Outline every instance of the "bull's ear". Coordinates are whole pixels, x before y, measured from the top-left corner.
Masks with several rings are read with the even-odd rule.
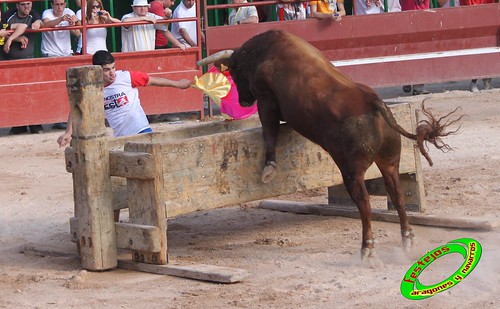
[[[226,71],[228,68],[229,67],[225,66],[222,62],[220,65],[220,67],[219,71],[222,72]]]
[[[214,62],[214,64],[220,72],[224,72],[224,71],[228,70],[228,63],[227,59],[221,59],[223,60],[218,60]]]

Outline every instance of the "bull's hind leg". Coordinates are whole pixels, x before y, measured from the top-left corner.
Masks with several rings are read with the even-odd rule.
[[[361,256],[363,261],[368,261],[374,266],[381,263],[378,258],[375,252],[374,240],[371,223],[371,210],[370,197],[367,191],[364,180],[364,172],[352,173],[348,173],[342,172],[344,184],[347,190],[358,209],[360,214],[362,225],[362,239]]]
[[[384,164],[384,162],[377,162],[377,166],[378,166],[382,174],[387,192],[393,204],[397,211],[400,220],[400,224],[402,239],[402,245],[406,252],[409,252],[414,245],[414,235],[411,227],[409,223],[407,214],[405,209],[402,186],[401,186],[399,174],[399,167],[395,164]]]

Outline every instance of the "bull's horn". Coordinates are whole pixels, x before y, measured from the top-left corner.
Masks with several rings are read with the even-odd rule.
[[[202,66],[207,65],[219,60],[229,58],[232,54],[235,51],[233,50],[224,50],[219,52],[218,52],[207,57],[197,62],[198,67],[199,66]]]

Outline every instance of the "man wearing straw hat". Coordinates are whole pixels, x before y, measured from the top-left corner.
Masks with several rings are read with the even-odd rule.
[[[123,16],[121,20],[123,22],[148,21],[150,23],[131,26],[126,26],[122,27],[121,38],[122,36],[122,52],[143,51],[154,50],[155,48],[156,30],[161,30],[165,36],[172,44],[174,46],[185,50],[186,46],[177,40],[168,29],[168,27],[166,23],[157,24],[157,20],[163,20],[168,18],[148,12],[149,6],[146,0],[134,0],[132,4],[133,12]]]

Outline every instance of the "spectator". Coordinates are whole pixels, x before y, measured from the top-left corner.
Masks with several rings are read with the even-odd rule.
[[[448,7],[456,7],[460,6],[460,1],[458,0],[438,0],[438,3],[439,7],[445,8]]]
[[[373,14],[377,14],[385,12],[384,7],[384,0],[356,0],[356,7],[355,14],[358,15]],[[386,5],[387,3],[387,12],[401,12],[401,5],[399,0],[387,0]]]
[[[259,17],[255,6],[247,6],[243,7],[239,7],[232,10],[229,16],[229,25],[245,24],[258,23],[259,21]],[[247,3],[247,0],[231,0],[233,4],[240,4]]]
[[[35,39],[35,33],[25,33],[16,38],[15,39],[16,32],[14,32],[7,41],[4,50],[6,59],[10,60],[19,59],[26,59],[34,57]],[[32,10],[32,1],[24,1],[16,3],[16,8],[10,11],[10,15],[6,17],[8,23],[12,29],[16,25],[24,25],[25,29],[30,28],[36,30],[40,29],[43,24],[40,16],[38,12]],[[29,131],[34,134],[43,133],[43,129],[42,125],[39,124],[35,125],[11,127],[9,134],[16,134],[27,133]],[[9,39],[11,43],[9,49]]]
[[[346,13],[344,5],[343,0],[322,0],[318,1],[311,1],[309,2],[311,13],[310,17],[320,19],[328,19],[336,21],[341,21],[342,16],[346,16]]]
[[[149,12],[162,17],[163,18],[168,19],[172,18],[173,11],[169,8],[174,4],[174,0],[153,0],[150,4]],[[166,49],[168,46],[168,41],[166,37],[161,30],[156,30],[155,49]]]
[[[387,0],[387,12],[401,12],[402,10],[400,2],[400,0]]]
[[[383,13],[384,11],[384,5],[383,1],[379,0],[356,0],[356,6],[355,15],[376,14]]]
[[[11,24],[2,22],[0,25],[0,60],[7,59],[8,54],[10,51],[13,41],[21,37],[26,29],[27,29],[27,25],[23,23],[13,23]],[[22,44],[23,48],[27,48],[27,43],[24,39],[18,44]],[[0,10],[0,19],[2,14]],[[8,30],[15,30],[11,31]]]
[[[92,64],[101,66],[103,70],[104,96],[104,110],[110,126],[113,130],[114,136],[121,136],[152,132],[152,130],[140,103],[138,86],[151,86],[170,87],[182,89],[190,88],[192,81],[186,79],[178,80],[173,80],[165,78],[150,76],[146,73],[142,72],[116,70],[114,57],[107,51],[97,51],[92,58]],[[66,145],[71,141],[72,127],[70,124],[65,133],[58,138],[58,142],[61,147]],[[129,102],[126,104],[119,104],[119,102]],[[71,125],[71,115],[68,121]]]
[[[301,20],[306,19],[306,12],[307,2],[301,2],[294,0],[281,0],[282,4],[278,4],[277,7],[278,16],[278,20],[282,21],[289,20]]]
[[[494,3],[496,1],[494,0],[459,0],[455,0],[455,2],[459,2],[461,6],[479,5],[484,4]],[[483,83],[484,87],[484,90],[488,90],[492,89],[491,84],[491,82],[492,78],[482,78]],[[471,92],[478,92],[479,90],[477,86],[477,79],[472,79],[469,87]]]
[[[77,20],[78,20],[81,25],[82,19],[82,17],[81,0],[75,0],[75,3],[78,8],[80,8],[76,13]],[[80,32],[80,36],[78,38],[77,45],[76,49],[75,54],[81,55],[82,53],[82,35]]]
[[[32,1],[25,1],[23,2],[16,3],[16,7],[14,10],[10,10],[10,15],[5,16],[8,24],[9,23],[11,30],[14,24],[25,24],[29,28],[36,30],[40,29],[43,24],[40,16],[38,12],[32,10]],[[34,57],[35,37],[35,33],[25,33],[16,39],[10,47],[9,52],[6,52],[7,59],[11,60],[16,59],[25,59]]]
[[[258,21],[259,23],[266,22],[270,22],[275,21],[274,18],[273,13],[274,5],[263,5],[265,6],[259,5],[261,6],[256,6],[256,8],[258,16]],[[268,0],[254,0],[251,2],[257,2],[266,1]]]
[[[495,0],[454,0],[457,2],[459,1],[461,6],[477,5],[482,4],[488,4],[498,2]]]
[[[69,56],[73,54],[71,45],[70,30],[55,30],[57,31],[48,31],[42,33],[41,52],[43,57],[52,57]],[[45,10],[42,15],[43,27],[45,28],[62,27],[73,26],[79,24],[75,14],[71,9],[67,8],[65,0],[51,0],[52,9]],[[80,34],[80,30],[71,30],[71,33],[78,37]]]
[[[421,0],[417,1],[413,0],[400,0],[402,11],[415,10],[422,10],[429,9],[430,5],[430,0]],[[407,85],[403,86],[403,91],[408,92],[412,91],[412,95],[430,94],[428,93],[430,92],[426,90],[424,84],[417,84],[413,85]]]
[[[188,21],[186,22],[177,22],[172,24],[172,33],[176,39],[177,39],[182,43],[187,45],[191,47],[193,46],[197,46],[197,30],[196,21]],[[173,14],[173,19],[182,18],[196,17],[196,5],[195,0],[182,0],[182,2],[178,5]],[[202,32],[202,42],[204,42],[204,37]]]
[[[57,30],[55,31],[48,31],[42,33],[41,51],[42,57],[60,57],[73,55],[73,52],[71,44],[71,33],[77,37],[81,35],[79,30]],[[51,0],[52,9],[45,10],[42,14],[43,27],[47,28],[75,26],[79,23],[74,12],[70,9],[66,8],[66,4],[65,0]],[[64,121],[59,123],[55,123],[52,127],[54,129],[66,129],[67,125]]]
[[[86,12],[85,18],[88,25],[116,23],[120,22],[120,20],[112,17],[104,8],[103,5],[102,0],[91,0],[87,3],[90,4],[84,11]],[[92,28],[87,30],[86,43],[87,48],[86,53],[93,55],[96,51],[101,50],[107,50],[106,42],[107,36],[107,28]],[[82,48],[81,35],[79,41],[79,46],[76,53],[81,53]],[[81,10],[79,10],[76,15],[80,21],[82,17],[81,14]]]
[[[185,50],[186,46],[177,40],[168,29],[167,24],[156,24],[157,20],[166,19],[168,17],[162,17],[148,12],[149,5],[146,0],[134,0],[132,6],[134,12],[124,15],[121,22],[147,21],[151,24],[145,24],[122,27],[122,52],[143,51],[154,50],[155,46],[156,30],[161,30],[169,41],[176,47]]]

